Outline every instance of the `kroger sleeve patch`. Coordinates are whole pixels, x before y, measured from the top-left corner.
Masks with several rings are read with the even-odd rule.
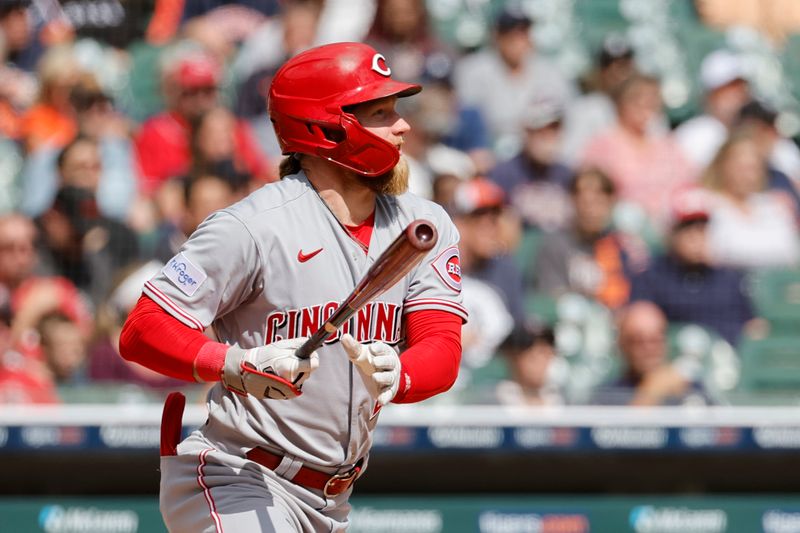
[[[249,231],[238,218],[225,211],[219,211],[205,220],[185,243],[179,253],[169,261],[143,288],[143,292],[168,312],[192,328],[202,331],[218,317],[237,307],[251,295],[257,285],[256,280],[260,279],[261,263],[260,256]]]
[[[194,265],[183,253],[179,253],[167,262],[162,271],[165,277],[171,281],[175,286],[188,296],[192,296],[207,278],[207,276],[203,270]]]

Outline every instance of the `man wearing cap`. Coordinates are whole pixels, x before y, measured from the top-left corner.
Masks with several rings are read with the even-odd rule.
[[[559,155],[561,139],[563,110],[561,103],[553,99],[540,99],[531,102],[523,112],[524,138],[521,152],[513,158],[499,164],[491,171],[490,178],[502,188],[505,194],[506,202],[513,206],[520,215],[527,227],[549,230],[562,228],[566,224],[571,212],[567,190],[573,173],[568,167],[561,163]]]
[[[666,253],[654,258],[647,269],[633,277],[630,301],[649,300],[663,311],[670,322],[684,322],[695,323],[711,328],[735,346],[744,325],[755,316],[750,301],[744,291],[745,287],[743,275],[739,270],[713,266],[708,252],[707,225],[709,218],[709,200],[706,192],[700,189],[687,189],[677,192],[673,200],[671,228],[668,238]]]
[[[703,59],[700,69],[700,82],[704,95],[704,113],[689,120],[675,130],[676,140],[688,158],[701,168],[708,165],[727,136],[729,127],[732,127],[741,108],[751,97],[750,88],[741,58],[730,51],[722,49],[711,52]]]
[[[135,145],[143,181],[142,188],[146,194],[151,194],[167,179],[182,176],[188,172],[191,162],[190,138],[192,125],[204,115],[218,105],[219,87],[222,75],[221,66],[210,56],[203,52],[194,51],[181,54],[169,63],[163,72],[162,86],[167,107],[166,111],[145,121],[135,140]],[[248,171],[254,175],[265,173],[266,161],[257,144],[249,126],[244,121],[237,121],[235,133],[236,152],[248,165]]]
[[[497,289],[516,324],[525,323],[525,315],[522,297],[523,291],[521,274],[510,256],[504,253],[502,233],[501,217],[504,201],[503,191],[494,183],[484,178],[476,178],[459,184],[455,189],[452,204],[447,207],[461,235],[460,245],[462,274],[485,282]]]
[[[558,69],[555,65],[537,53],[531,34],[532,20],[519,6],[509,3],[495,20],[494,45],[466,57],[457,64],[454,74],[454,82],[459,99],[466,105],[472,105],[481,110],[493,137],[495,150],[501,158],[508,157],[518,150],[520,127],[520,110],[525,108],[530,100],[538,96],[546,96],[568,101],[576,92],[573,86]]]

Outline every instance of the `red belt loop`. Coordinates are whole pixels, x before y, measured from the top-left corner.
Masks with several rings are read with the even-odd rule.
[[[321,490],[326,497],[336,496],[348,490],[358,476],[361,470],[361,460],[353,468],[343,473],[331,475],[308,467],[302,466],[290,481],[314,489]],[[282,456],[257,447],[246,452],[246,458],[274,471],[282,461]]]

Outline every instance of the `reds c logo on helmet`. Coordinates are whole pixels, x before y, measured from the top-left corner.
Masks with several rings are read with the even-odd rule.
[[[378,176],[393,168],[399,160],[399,152],[394,145],[374,135],[360,125],[354,115],[345,111],[346,107],[390,96],[404,97],[419,93],[421,86],[399,82],[391,78],[391,70],[383,56],[371,47],[362,43],[336,43],[317,47],[301,53],[287,61],[277,72],[271,84],[268,97],[268,110],[283,154],[298,153],[310,154],[327,159],[345,168],[367,176]]]

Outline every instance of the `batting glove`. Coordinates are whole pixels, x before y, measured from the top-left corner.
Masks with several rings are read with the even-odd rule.
[[[306,338],[295,338],[280,341],[261,347],[246,350],[233,345],[227,350],[222,375],[222,382],[227,389],[241,395],[250,394],[258,398],[281,399],[291,399],[300,395],[302,384],[319,365],[318,353],[313,352],[308,359],[301,359],[295,355],[295,351],[305,342]]]
[[[346,334],[341,337],[341,342],[351,361],[356,367],[370,392],[381,406],[388,404],[395,396],[399,387],[401,363],[397,352],[390,346],[382,342],[374,342],[367,345],[359,344],[350,334]]]

